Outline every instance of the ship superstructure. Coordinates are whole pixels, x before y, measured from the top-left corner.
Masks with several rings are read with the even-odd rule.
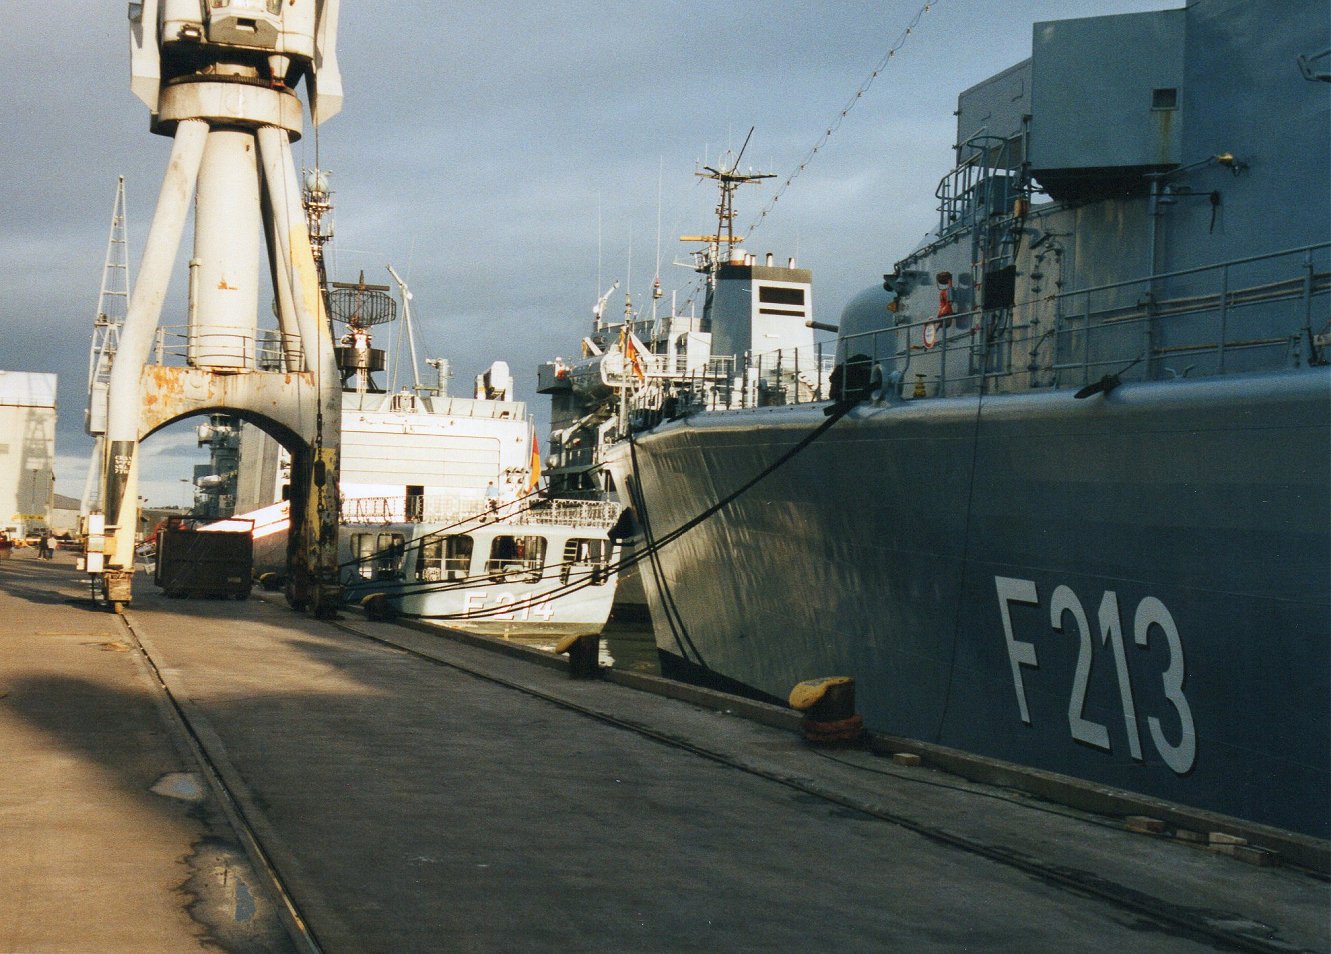
[[[811,273],[790,259],[780,265],[770,253],[761,261],[741,247],[744,238],[734,234],[734,194],[740,186],[771,178],[768,174],[739,171],[741,151],[716,167],[706,166],[696,174],[715,183],[719,194],[714,232],[679,237],[694,246],[691,267],[701,278],[703,301],[700,313],[693,294],[682,308],[673,294],[667,312],[658,315],[655,305],[662,296],[659,279],[654,283],[652,315],[636,313],[627,293],[621,322],[606,321],[604,312],[618,281],[595,303],[591,331],[581,340],[579,357],[548,361],[538,369],[538,393],[550,395],[552,424],[546,468],[552,494],[569,497],[614,498],[618,490],[605,466],[604,453],[633,430],[694,405],[714,409],[783,402],[784,391],[795,388],[805,401],[826,395],[832,354],[823,355],[813,337]],[[772,353],[784,357],[764,370],[763,356]]]
[[[410,359],[402,362],[412,384],[385,388],[380,375],[397,373],[384,350],[375,347],[374,330],[399,318],[390,286],[358,281],[328,284],[328,311],[343,329],[337,354],[344,387],[339,435],[343,452],[340,475],[339,581],[348,603],[374,598],[375,612],[409,615],[480,632],[587,631],[604,626],[613,600],[617,575],[609,568],[614,549],[607,535],[621,508],[596,501],[549,503],[536,492],[541,466],[534,427],[524,402],[515,399],[507,363],[498,360],[478,376],[471,396],[449,394],[449,361],[431,358],[435,380],[423,382],[416,364],[410,289],[390,266],[399,289]],[[276,443],[247,428],[241,447],[241,486],[249,496],[241,521],[253,521],[256,572],[268,587],[281,586],[281,555],[286,551],[285,512],[280,500],[290,471]],[[214,528],[243,528],[241,523],[223,522]]]

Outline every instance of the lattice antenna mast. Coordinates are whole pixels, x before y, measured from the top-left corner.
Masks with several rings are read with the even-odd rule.
[[[698,177],[712,180],[717,183],[719,194],[718,203],[716,207],[717,223],[715,234],[707,236],[681,236],[681,240],[690,242],[704,241],[709,244],[705,252],[695,253],[697,271],[706,273],[710,282],[721,263],[729,258],[729,252],[736,245],[743,242],[743,236],[736,236],[734,232],[734,195],[739,186],[775,177],[774,174],[749,171],[739,172],[741,159],[754,130],[751,128],[739,152],[729,164],[718,162],[719,168],[704,166],[702,170],[694,172]]]
[[[80,503],[80,512],[85,514],[100,507],[100,475],[104,464],[109,385],[112,365],[128,310],[129,293],[128,239],[127,232],[124,176],[119,176],[118,180],[97,308],[90,345],[88,380],[88,403],[85,414],[85,431],[96,439]]]
[[[128,242],[125,203],[125,179],[120,175],[118,182],[91,342],[88,378],[89,401],[86,428],[90,435],[96,436],[105,432],[105,402],[112,364],[128,309],[129,292]]]
[[[321,271],[326,276],[324,249],[334,236],[334,227],[331,215],[332,210],[331,191],[329,183],[329,173],[316,167],[304,172],[301,202],[306,214],[307,224],[313,256]]]

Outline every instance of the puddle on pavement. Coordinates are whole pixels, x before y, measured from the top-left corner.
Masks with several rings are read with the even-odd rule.
[[[240,923],[245,923],[251,920],[256,912],[255,899],[248,886],[244,881],[236,880],[235,885],[235,896],[234,919]]]
[[[199,777],[193,773],[169,773],[162,776],[150,789],[154,794],[166,797],[195,802],[204,800],[205,792]]]
[[[211,950],[281,954],[295,954],[296,949],[277,915],[275,907],[240,847],[231,838],[209,835],[196,842],[187,863],[191,874],[182,889],[188,899],[187,912],[207,933],[206,947]],[[164,776],[169,780],[178,776]]]

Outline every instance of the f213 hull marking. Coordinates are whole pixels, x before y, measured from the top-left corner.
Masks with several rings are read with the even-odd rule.
[[[1153,651],[1152,636],[1162,636],[1169,663],[1160,675],[1163,697],[1174,712],[1180,727],[1178,741],[1169,740],[1159,713],[1147,713],[1147,723],[1152,741],[1163,762],[1175,773],[1183,776],[1193,768],[1196,758],[1196,736],[1192,713],[1183,689],[1186,671],[1182,640],[1172,615],[1160,599],[1148,595],[1138,603],[1133,619],[1133,643],[1139,650]],[[1049,598],[1050,629],[1055,635],[1076,637],[1079,643],[1077,662],[1069,692],[1068,723],[1072,739],[1109,752],[1111,748],[1108,726],[1085,718],[1084,711],[1092,663],[1097,650],[1091,623],[1079,596],[1067,585],[1058,585]],[[1133,760],[1144,761],[1138,718],[1118,597],[1114,590],[1106,590],[1101,599],[1095,621],[1101,650],[1108,647],[1112,652],[1129,752]],[[1017,638],[1012,621],[1011,604],[1041,606],[1035,581],[995,576],[995,584],[1020,718],[1027,725],[1032,724],[1021,667],[1039,667],[1036,643]]]

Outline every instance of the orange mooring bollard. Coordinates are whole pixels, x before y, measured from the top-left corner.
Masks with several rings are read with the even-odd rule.
[[[837,676],[805,681],[798,684],[790,691],[789,705],[805,714],[800,729],[806,739],[814,744],[843,745],[857,742],[864,733],[863,718],[855,712],[855,686],[853,677]]]

